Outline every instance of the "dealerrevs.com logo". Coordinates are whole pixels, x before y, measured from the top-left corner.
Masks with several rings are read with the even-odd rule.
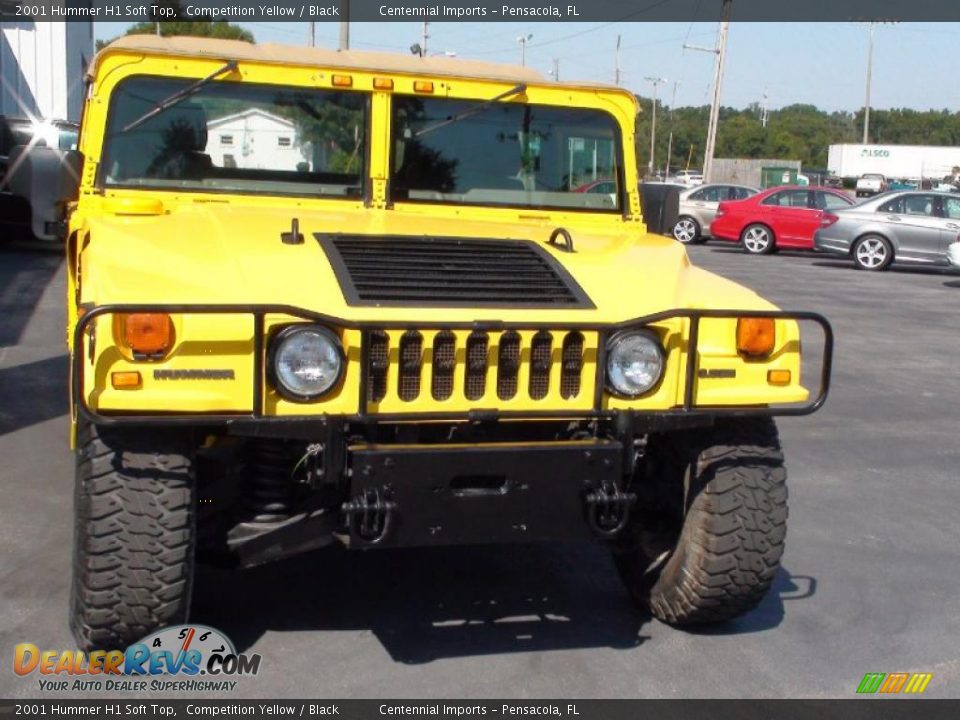
[[[237,684],[237,677],[258,675],[261,664],[261,655],[238,653],[230,639],[216,629],[199,625],[180,625],[166,628],[147,636],[123,650],[94,651],[89,653],[71,650],[42,650],[32,643],[19,643],[14,650],[14,672],[21,677],[38,676],[39,689],[45,691],[233,691]]]

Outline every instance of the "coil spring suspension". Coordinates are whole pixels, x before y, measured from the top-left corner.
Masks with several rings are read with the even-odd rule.
[[[256,522],[277,522],[287,519],[290,515],[292,501],[293,481],[291,477],[291,454],[284,443],[273,440],[259,439],[252,441],[250,449],[249,484],[244,504],[251,513],[251,521]]]

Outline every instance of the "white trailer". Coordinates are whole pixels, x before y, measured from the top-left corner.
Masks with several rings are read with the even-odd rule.
[[[916,180],[927,178],[941,179],[953,173],[953,167],[960,167],[960,147],[917,146],[915,145],[840,144],[829,146],[828,167],[830,173],[840,177],[857,178],[867,173],[878,173],[893,179],[902,178]]]
[[[11,116],[25,116],[40,119],[55,119],[79,122],[82,106],[84,87],[83,77],[94,52],[93,22],[86,21],[55,22],[5,21],[0,26],[0,114]]]

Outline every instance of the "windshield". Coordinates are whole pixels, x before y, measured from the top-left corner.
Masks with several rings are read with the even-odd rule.
[[[391,192],[394,200],[482,205],[497,205],[542,208],[617,211],[621,206],[619,132],[613,116],[598,110],[522,104],[507,101],[488,104],[483,101],[395,96],[393,100]]]
[[[104,147],[102,177],[103,185],[217,192],[316,195],[361,197],[365,164],[366,96],[361,93],[216,81],[201,88],[193,94],[125,132],[124,128],[196,81],[137,76],[122,82],[113,93]]]

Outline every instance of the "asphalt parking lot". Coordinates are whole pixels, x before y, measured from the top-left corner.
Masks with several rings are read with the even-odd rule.
[[[711,244],[690,249],[694,262],[753,287],[786,309],[817,310],[832,319],[837,338],[833,393],[821,413],[779,422],[788,462],[791,513],[784,564],[771,593],[754,613],[711,631],[683,632],[645,618],[634,611],[602,547],[557,545],[353,553],[323,551],[245,573],[202,570],[194,604],[194,620],[225,630],[242,649],[263,655],[261,676],[241,681],[237,696],[347,697],[851,697],[865,672],[933,672],[926,696],[960,697],[960,522],[960,274],[932,271],[856,272],[849,264],[804,253],[749,258],[730,246]],[[14,644],[29,641],[44,649],[72,649],[66,618],[72,527],[72,458],[67,446],[64,272],[59,254],[21,245],[0,250],[0,697],[40,697],[36,678],[17,678],[10,669]]]

